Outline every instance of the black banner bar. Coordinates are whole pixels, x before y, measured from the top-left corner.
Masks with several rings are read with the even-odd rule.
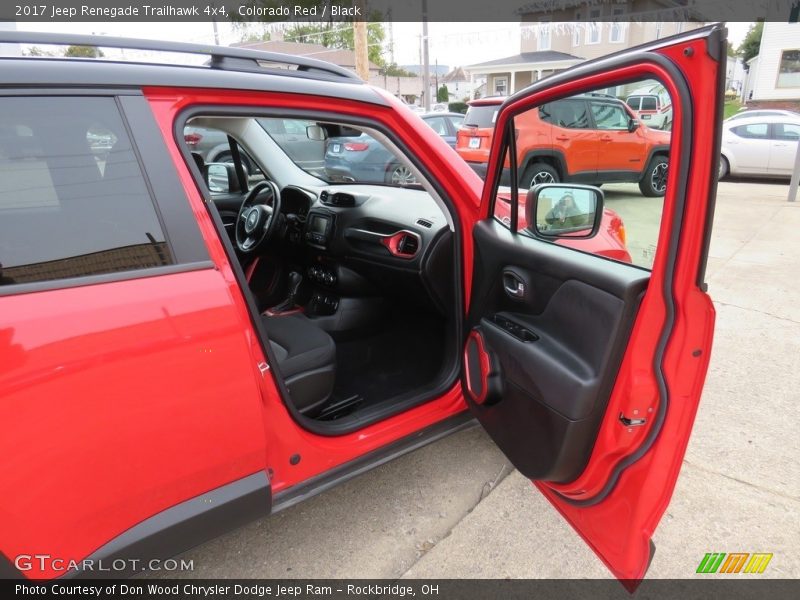
[[[188,22],[227,21],[254,22],[292,22],[303,21],[342,22],[354,20],[412,22],[423,20],[423,0],[368,0],[365,16],[352,0],[28,0],[11,0],[0,5],[0,20],[23,22],[132,22],[143,21]],[[598,9],[597,21],[638,21],[659,22],[682,21],[754,21],[759,19],[784,22],[796,21],[800,0],[532,0],[427,0],[425,4],[427,20],[437,22],[464,22],[485,21],[506,22],[547,20],[554,22],[571,22],[579,11],[585,20]]]
[[[0,586],[4,598],[33,598],[57,600],[67,598],[99,598],[113,600],[152,600],[167,598],[194,600],[240,599],[245,600],[282,599],[349,600],[372,598],[397,599],[406,598],[446,600],[509,600],[554,599],[629,600],[633,599],[728,600],[793,600],[800,597],[800,584],[799,580],[753,579],[759,575],[740,575],[731,576],[713,575],[706,579],[677,580],[657,579],[644,581],[631,593],[617,580],[454,580],[450,579],[410,580],[177,580],[162,579],[146,580],[67,581],[44,583],[25,583],[6,580]]]

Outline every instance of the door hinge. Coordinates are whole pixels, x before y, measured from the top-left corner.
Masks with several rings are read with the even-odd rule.
[[[263,377],[269,370],[269,368],[270,368],[268,364],[264,362],[260,362],[257,366]]]
[[[632,427],[644,425],[646,423],[646,419],[642,418],[635,418],[631,419],[626,417],[624,413],[620,413],[619,417],[619,421],[626,427]]]

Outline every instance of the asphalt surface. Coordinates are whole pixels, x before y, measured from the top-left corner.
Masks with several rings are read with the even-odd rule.
[[[690,578],[706,552],[770,552],[775,554],[763,577],[800,577],[800,331],[800,204],[786,203],[787,185],[741,182],[721,182],[706,281],[717,310],[715,341],[706,386],[692,437],[673,499],[654,537],[657,549],[648,578]],[[183,556],[194,560],[194,571],[177,575],[186,577],[345,578],[451,577],[600,578],[611,577],[599,560],[524,477],[515,472],[481,429],[472,429],[438,442],[303,503],[212,541]],[[644,204],[634,186],[605,186],[608,203],[625,218],[632,252],[646,260],[652,234],[653,210],[661,210],[657,200]]]

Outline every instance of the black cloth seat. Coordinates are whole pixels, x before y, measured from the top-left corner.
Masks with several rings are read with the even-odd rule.
[[[294,405],[302,413],[311,413],[318,408],[330,397],[335,380],[336,347],[332,337],[301,313],[292,313],[286,315],[266,316],[262,317],[279,372],[284,379]]]

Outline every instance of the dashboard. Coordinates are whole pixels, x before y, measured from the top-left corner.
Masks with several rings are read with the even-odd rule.
[[[333,307],[344,297],[379,295],[401,298],[410,303],[430,306],[444,312],[453,286],[453,235],[445,215],[430,195],[423,190],[375,185],[349,185],[345,184],[315,188],[289,185],[281,191],[281,210],[287,221],[286,239],[302,258],[305,275],[319,287],[320,296]]]

